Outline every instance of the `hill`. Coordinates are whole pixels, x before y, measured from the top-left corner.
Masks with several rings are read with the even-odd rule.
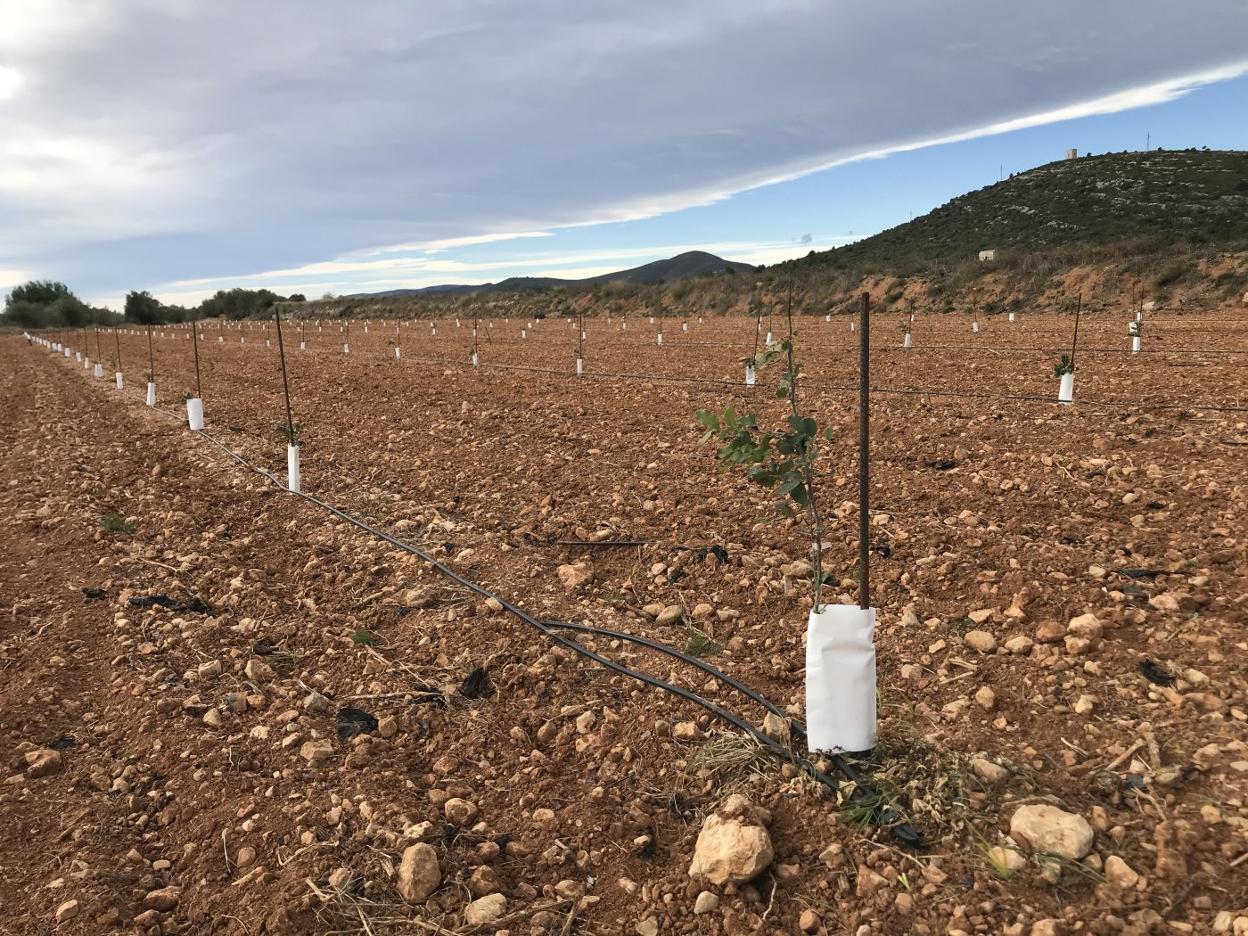
[[[847,246],[802,258],[793,266],[826,266],[842,270],[909,273],[975,259],[980,250],[1031,252],[1076,245],[1098,246],[1141,241],[1154,247],[1182,242],[1189,245],[1248,243],[1248,152],[1191,150],[1176,151],[1122,152],[1052,162],[956,198],[923,216]]]
[[[389,298],[422,295],[488,292],[511,292],[527,290],[539,290],[557,286],[589,285],[616,282],[643,284],[656,284],[690,277],[723,273],[751,272],[755,268],[749,264],[724,259],[705,251],[688,251],[671,258],[663,259],[632,268],[580,279],[564,279],[552,277],[512,277],[496,283],[477,285],[446,284],[414,289],[405,289],[352,295],[344,298]]]
[[[633,314],[664,308],[676,314],[738,314],[779,307],[792,291],[795,312],[812,315],[839,314],[856,310],[860,295],[868,292],[876,309],[921,312],[973,311],[988,313],[1022,310],[1118,309],[1140,297],[1171,308],[1244,307],[1248,290],[1248,152],[1189,150],[1114,153],[1049,163],[957,197],[922,216],[849,245],[752,271],[750,276],[705,276],[721,270],[751,271],[747,265],[696,252],[585,280],[515,278],[485,287],[450,286],[387,297],[375,295],[348,302],[309,303],[302,315],[574,314]],[[995,250],[992,261],[979,261],[980,250]]]

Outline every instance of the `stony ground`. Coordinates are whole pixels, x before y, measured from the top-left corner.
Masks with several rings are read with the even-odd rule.
[[[901,353],[899,319],[876,321],[875,384],[932,391],[875,397],[872,598],[879,611],[880,748],[869,765],[876,799],[835,795],[692,705],[608,672],[429,570],[423,562],[274,487],[171,418],[195,377],[185,330],[152,342],[162,414],[141,405],[146,339],[123,337],[127,392],[13,336],[0,339],[0,608],[0,751],[0,933],[1035,933],[1241,932],[1248,929],[1248,686],[1243,665],[1248,617],[1248,428],[1243,397],[1248,348],[1225,313],[1150,322],[1148,355],[1128,356],[1122,320],[1084,320],[1075,408],[1054,407],[1052,365],[1069,337],[1070,319],[1035,315],[970,323],[954,316],[918,323],[914,351]],[[302,423],[305,488],[423,548],[536,615],[641,633],[693,652],[799,714],[809,571],[800,530],[759,521],[766,500],[697,445],[696,408],[732,404],[774,418],[780,405],[738,384],[754,323],[666,321],[661,349],[648,322],[588,322],[584,379],[572,376],[573,328],[497,320],[471,368],[469,322],[401,326],[402,361],[393,359],[393,326],[352,326],[348,356],[333,325],[287,336],[295,419]],[[209,431],[265,469],[284,471],[280,377],[264,331],[207,331],[201,368]],[[824,457],[821,491],[836,522],[827,554],[846,600],[855,587],[854,336],[842,319],[801,323],[809,409],[840,432]],[[691,667],[601,638],[585,641],[603,654],[700,692],[760,725],[764,713]],[[917,843],[878,823],[883,805],[922,834]],[[561,545],[568,540],[643,541],[640,547]]]

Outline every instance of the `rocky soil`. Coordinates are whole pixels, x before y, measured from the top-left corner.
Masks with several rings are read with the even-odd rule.
[[[868,764],[872,796],[831,792],[691,704],[603,669],[433,571],[422,560],[282,491],[179,423],[177,397],[195,385],[186,330],[153,341],[161,412],[141,404],[146,339],[123,338],[127,392],[12,335],[0,340],[0,752],[0,933],[1010,933],[1248,932],[1248,634],[1248,416],[1241,408],[1248,347],[1222,313],[1150,323],[1148,355],[1126,355],[1125,321],[1093,317],[1083,322],[1075,408],[1056,407],[1052,363],[1069,337],[1069,318],[1023,314],[1015,324],[950,317],[920,322],[913,352],[901,352],[899,318],[875,321],[874,383],[886,389],[873,402],[873,600],[879,611],[880,747]],[[720,474],[692,416],[702,406],[757,408],[765,420],[783,413],[766,388],[739,385],[753,321],[667,321],[661,349],[645,319],[590,323],[583,379],[572,375],[574,332],[566,323],[495,321],[472,369],[468,323],[402,325],[403,360],[393,359],[393,325],[352,326],[348,356],[334,325],[286,336],[306,489],[414,544],[535,615],[640,633],[696,654],[800,715],[809,566],[800,529],[759,521],[767,502],[739,476]],[[284,474],[280,372],[264,330],[207,332],[200,352],[208,431],[261,468]],[[856,587],[854,348],[845,318],[801,322],[809,408],[840,431],[822,460],[824,504],[837,519],[825,560],[846,600]],[[700,671],[639,648],[589,636],[597,652],[701,693],[761,726],[764,713]]]

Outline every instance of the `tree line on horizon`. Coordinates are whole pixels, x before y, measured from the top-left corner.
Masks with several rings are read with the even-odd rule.
[[[6,296],[1,324],[24,328],[78,328],[90,325],[157,325],[220,317],[235,320],[265,312],[278,302],[304,302],[307,297],[298,293],[285,297],[266,289],[237,288],[217,291],[213,296],[190,308],[179,305],[162,303],[147,291],[132,291],[127,294],[122,314],[104,307],[91,306],[79,299],[66,284],[53,281],[33,280],[13,288]]]

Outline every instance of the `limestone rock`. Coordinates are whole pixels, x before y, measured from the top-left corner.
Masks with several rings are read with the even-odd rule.
[[[1112,855],[1105,860],[1104,873],[1107,880],[1113,885],[1124,890],[1134,888],[1140,880],[1139,874],[1127,864],[1127,862],[1117,855]]]
[[[769,832],[762,824],[758,814],[744,797],[735,795],[729,797],[718,811],[707,816],[698,837],[693,858],[688,873],[692,878],[703,878],[717,885],[731,883],[742,884],[752,879],[769,866],[775,856]]]
[[[441,871],[436,852],[433,847],[425,843],[418,843],[407,848],[403,853],[397,876],[397,890],[405,902],[409,904],[421,903],[429,897],[441,882]]]
[[[176,886],[167,886],[147,893],[144,899],[144,904],[147,908],[161,912],[169,912],[176,908],[180,902],[181,888]]]
[[[483,925],[495,922],[505,914],[507,907],[507,899],[502,893],[494,893],[479,898],[469,903],[464,910],[464,922],[469,925]]]
[[[564,588],[568,590],[575,590],[593,579],[593,572],[585,562],[578,563],[561,565],[557,569],[557,575]]]
[[[969,647],[981,653],[989,653],[996,649],[996,639],[991,633],[981,630],[971,630],[966,633],[963,638],[964,643]]]
[[[1010,823],[1010,835],[1016,841],[1035,850],[1050,853],[1072,860],[1080,860],[1088,854],[1092,847],[1094,835],[1092,828],[1083,817],[1047,804],[1031,804],[1019,807],[1012,816]]]

